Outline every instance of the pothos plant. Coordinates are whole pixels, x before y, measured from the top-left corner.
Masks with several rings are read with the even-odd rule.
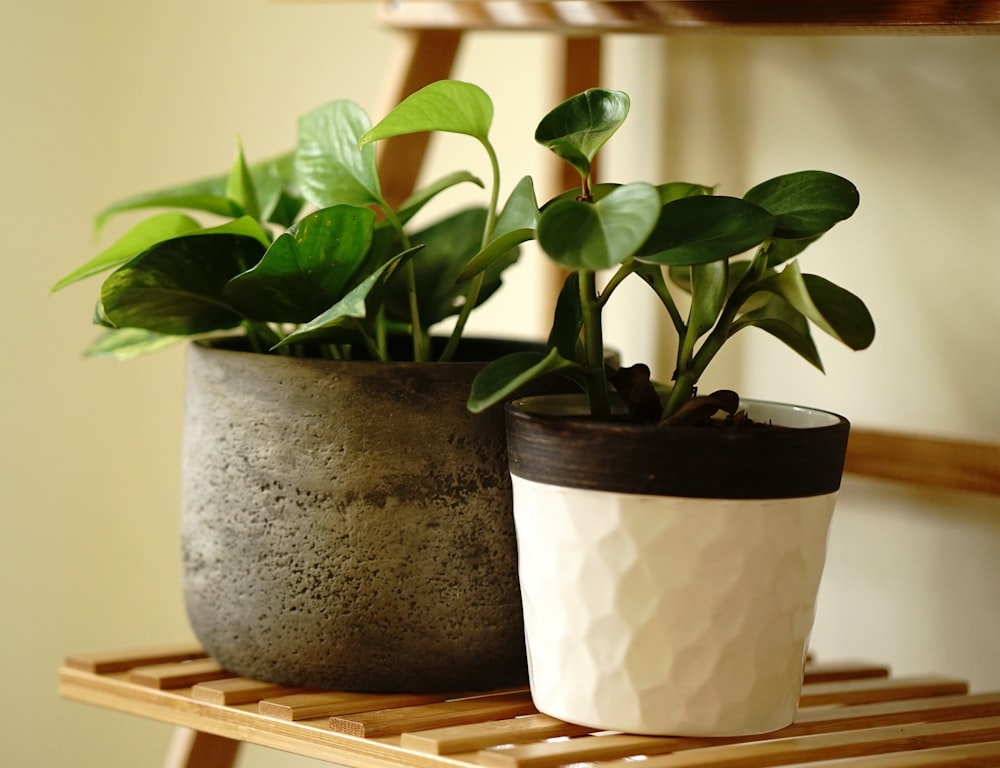
[[[223,331],[244,336],[253,351],[343,359],[350,358],[431,360],[431,327],[455,315],[454,328],[436,359],[452,358],[471,312],[499,288],[503,271],[517,260],[517,238],[508,236],[522,218],[517,203],[499,211],[499,165],[489,136],[494,106],[479,87],[445,80],[424,90],[415,103],[404,102],[375,128],[361,107],[347,99],[329,103],[299,119],[296,150],[272,160],[249,166],[240,148],[228,174],[132,197],[105,208],[95,219],[99,231],[112,216],[141,209],[167,209],[139,222],[98,255],[59,281],[53,290],[110,270],[102,285],[94,319],[108,331],[88,350],[88,354],[127,358],[189,338]],[[484,184],[468,170],[455,172],[426,186],[396,208],[385,199],[376,165],[374,141],[420,130],[472,135],[485,148],[492,174],[487,205],[462,210],[417,230],[413,218],[442,192],[461,183]],[[478,253],[489,265],[465,278],[462,272]],[[404,353],[392,353],[390,340],[401,335],[410,338]]]
[[[858,297],[820,276],[801,272],[797,257],[831,227],[853,214],[860,200],[856,187],[844,178],[822,171],[806,171],[779,176],[752,187],[742,198],[714,195],[712,187],[688,183],[591,184],[591,170],[596,153],[624,122],[630,106],[627,94],[594,88],[563,102],[541,120],[534,138],[576,169],[582,182],[579,190],[558,196],[540,208],[534,233],[543,251],[568,274],[557,303],[546,352],[518,352],[489,364],[476,378],[468,405],[477,412],[501,401],[531,379],[555,373],[572,379],[588,394],[592,417],[606,420],[612,416],[611,390],[615,389],[627,406],[627,418],[643,422],[687,423],[712,416],[720,410],[736,413],[739,397],[730,390],[697,397],[698,380],[726,342],[744,328],[757,327],[772,334],[821,371],[823,366],[810,330],[815,325],[855,351],[872,343],[875,329],[869,311]],[[670,385],[653,385],[645,365],[609,372],[605,359],[601,314],[618,287],[632,275],[648,284],[660,301],[678,338],[676,365]],[[677,290],[690,294],[685,315],[675,297]],[[488,261],[476,261],[464,275],[486,265]],[[598,275],[611,274],[599,289]]]

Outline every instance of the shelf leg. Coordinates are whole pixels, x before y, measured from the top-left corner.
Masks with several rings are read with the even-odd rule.
[[[175,730],[163,768],[230,768],[234,766],[241,742],[232,739],[179,726]]]

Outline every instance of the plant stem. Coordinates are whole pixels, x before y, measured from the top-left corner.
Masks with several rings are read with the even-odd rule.
[[[585,356],[585,374],[591,414],[595,420],[610,421],[611,413],[607,382],[604,364],[604,351],[600,301],[596,289],[596,275],[593,271],[579,270],[580,301],[583,319],[583,329]]]
[[[451,360],[462,337],[466,323],[472,311],[475,307],[486,276],[481,272],[471,279],[465,297],[465,301],[460,311],[448,342],[439,359],[443,362]],[[495,228],[498,214],[497,210],[499,203],[500,175],[499,163],[494,149],[488,141],[480,140],[490,159],[493,180],[489,205],[487,209],[487,217],[480,245],[480,250],[484,249],[490,242]]]
[[[414,361],[419,362],[425,360],[425,346],[423,336],[423,328],[420,322],[415,272],[411,258],[404,266],[404,272],[407,284],[409,310],[411,321],[411,332],[413,355]],[[399,236],[405,251],[411,248],[409,239],[393,210],[384,200],[380,200],[378,204]]]

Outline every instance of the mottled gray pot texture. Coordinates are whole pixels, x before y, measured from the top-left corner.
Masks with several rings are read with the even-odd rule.
[[[448,691],[524,684],[527,676],[502,410],[472,416],[463,406],[479,363],[434,364],[347,362],[283,358],[194,344],[189,347],[183,462],[183,536],[185,600],[192,628],[205,649],[227,669],[241,675],[298,686],[379,691]]]

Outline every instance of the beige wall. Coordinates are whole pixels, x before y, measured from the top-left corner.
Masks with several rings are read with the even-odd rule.
[[[395,42],[372,24],[370,7],[347,4],[283,4],[239,1],[147,3],[107,0],[39,4],[15,1],[0,6],[6,39],[0,53],[2,192],[8,244],[0,290],[9,325],[2,382],[3,474],[0,526],[0,666],[5,684],[0,720],[5,764],[32,766],[159,765],[169,728],[56,699],[55,670],[63,654],[188,639],[178,586],[177,487],[183,355],[179,350],[125,365],[80,360],[96,286],[77,286],[56,297],[45,296],[51,283],[93,252],[89,217],[100,205],[130,192],[195,176],[228,163],[237,132],[252,156],[278,152],[292,142],[294,117],[329,97],[352,96],[373,112],[381,110]],[[842,410],[861,424],[915,427],[998,440],[995,285],[1000,281],[997,258],[1000,94],[995,87],[1000,39],[765,40],[696,38],[660,44],[632,38],[615,42],[607,84],[631,90],[636,103],[628,147],[615,151],[618,167],[646,175],[646,146],[677,175],[739,187],[747,180],[807,165],[837,169],[859,182],[863,211],[815,257],[871,301],[880,329],[875,349],[860,356],[828,352],[830,374],[822,380],[765,341],[736,350],[718,370],[748,370],[742,382],[748,394],[793,398]],[[1000,540],[994,499],[959,499],[853,484],[835,531],[817,638],[819,652],[902,659],[906,669],[968,673],[983,685],[1000,686],[996,657]],[[463,55],[458,75],[485,85],[497,102],[500,151],[523,158],[524,173],[539,170],[529,133],[550,99],[540,71],[550,51],[545,40],[479,35]],[[634,325],[649,313],[645,304],[628,302],[610,339],[632,357],[655,355],[660,341]],[[485,316],[480,326],[526,332],[535,321],[510,298]],[[244,766],[306,765],[311,762],[251,749]],[[478,162],[474,146],[435,152],[435,164]],[[538,271],[529,263],[511,279],[520,291],[537,289]],[[775,390],[759,379],[772,370],[787,380]],[[654,124],[665,107],[672,108],[664,132]],[[663,73],[671,87],[664,95],[652,73]]]

